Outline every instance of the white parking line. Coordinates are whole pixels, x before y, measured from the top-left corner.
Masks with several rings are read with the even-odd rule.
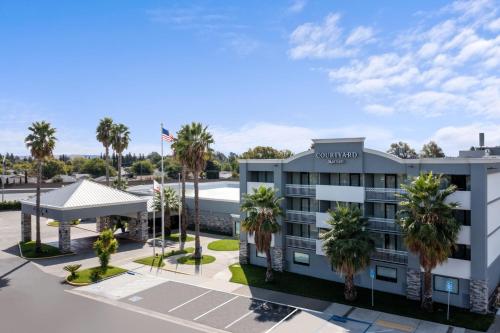
[[[227,329],[239,321],[243,319],[249,315],[255,312],[255,310],[259,309],[260,308],[266,304],[268,303],[263,303],[257,307],[256,308],[251,310],[242,316],[232,322],[225,327],[224,329]]]
[[[189,300],[169,310],[168,312],[171,312],[187,304],[188,304],[193,301],[211,292],[213,290],[208,290],[208,291]]]
[[[219,305],[204,313],[193,319],[195,321],[208,314],[214,311],[230,302],[239,297],[240,296],[235,296],[229,300]]]
[[[295,308],[294,310],[278,322],[265,332],[263,333],[268,333],[270,332],[282,323],[287,319],[292,316],[295,312],[299,310],[300,309]]]

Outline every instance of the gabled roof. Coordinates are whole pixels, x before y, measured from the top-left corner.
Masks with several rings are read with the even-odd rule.
[[[74,183],[48,192],[41,194],[40,199],[41,207],[48,208],[52,208],[58,210],[68,210],[78,208],[85,208],[109,206],[125,204],[146,202],[147,199],[101,184],[86,179],[82,179]],[[34,196],[20,202],[24,204],[36,205],[36,196]]]

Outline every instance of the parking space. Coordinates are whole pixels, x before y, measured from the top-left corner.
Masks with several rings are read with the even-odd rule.
[[[267,302],[246,297],[171,281],[162,284],[123,298],[121,301],[139,306],[146,309],[200,323],[214,328],[237,333],[261,333],[271,331],[284,321],[291,318],[301,311],[293,307]]]

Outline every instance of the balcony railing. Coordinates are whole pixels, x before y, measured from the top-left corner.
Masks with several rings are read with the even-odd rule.
[[[394,219],[378,218],[373,217],[369,217],[368,220],[368,224],[367,229],[374,231],[379,231],[397,233],[401,233],[401,231],[400,226],[396,223]]]
[[[373,260],[377,260],[389,262],[399,264],[407,264],[408,259],[408,255],[406,251],[402,251],[392,250],[388,249],[376,248],[375,252],[372,253],[371,258]]]
[[[290,247],[292,247],[310,250],[315,250],[316,248],[316,240],[314,239],[302,237],[292,236],[287,235],[286,238],[286,245]]]
[[[384,201],[397,202],[401,200],[398,196],[398,194],[402,194],[406,192],[405,191],[401,189],[385,188],[365,188],[365,200],[368,201]]]
[[[308,223],[315,224],[316,222],[316,213],[314,212],[301,211],[293,210],[287,210],[286,212],[286,216],[287,222],[294,223]]]
[[[314,185],[308,185],[290,184],[286,184],[285,187],[285,195],[290,196],[300,196],[315,197],[316,195],[316,186]]]

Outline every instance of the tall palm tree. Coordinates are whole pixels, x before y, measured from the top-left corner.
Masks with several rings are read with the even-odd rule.
[[[187,237],[187,225],[186,200],[186,188],[187,170],[188,150],[183,148],[187,147],[186,141],[188,140],[189,135],[189,126],[183,126],[177,133],[177,137],[172,145],[174,156],[181,165],[181,232],[181,240],[184,241]]]
[[[201,259],[201,250],[199,234],[200,230],[199,201],[199,179],[201,172],[205,169],[207,160],[209,159],[211,152],[210,146],[214,141],[212,135],[207,131],[207,127],[199,123],[194,122],[188,125],[184,125],[180,132],[184,132],[183,137],[177,140],[175,147],[176,148],[176,152],[185,158],[184,162],[187,169],[193,173],[194,181],[195,224],[195,250],[193,256],[196,259]]]
[[[101,119],[96,130],[96,139],[101,142],[105,149],[106,173],[106,185],[110,186],[109,185],[109,149],[111,145],[112,139],[112,135],[113,121],[110,117],[106,117]]]
[[[400,185],[406,192],[399,195],[402,200],[399,204],[398,223],[403,231],[405,244],[410,251],[419,255],[420,264],[424,271],[424,291],[422,301],[422,308],[431,312],[433,308],[432,293],[432,270],[438,265],[446,261],[456,243],[461,225],[453,218],[453,208],[459,207],[457,203],[447,201],[448,196],[456,191],[456,186],[452,185],[442,189],[442,176],[431,173],[421,174],[410,183]]]
[[[167,236],[170,236],[171,232],[171,212],[179,209],[180,202],[177,194],[173,188],[165,186],[164,189],[164,212],[165,228]],[[156,192],[154,199],[154,207],[156,211],[161,211],[161,194]],[[156,237],[156,235],[153,236]]]
[[[265,281],[269,282],[273,280],[273,275],[271,253],[271,247],[272,235],[276,233],[281,229],[276,219],[283,214],[280,204],[283,199],[277,196],[276,190],[261,185],[259,188],[254,188],[252,194],[244,194],[241,210],[246,216],[241,225],[242,229],[248,232],[249,235],[254,235],[255,244],[257,251],[266,253],[267,267]]]
[[[118,157],[117,163],[118,167],[118,180],[117,184],[120,189],[122,187],[121,178],[121,174],[122,154],[124,150],[128,148],[128,145],[130,141],[130,133],[128,127],[123,124],[113,124],[111,131],[111,144]]]
[[[42,177],[42,167],[43,163],[47,158],[52,157],[56,141],[57,140],[55,136],[56,130],[55,128],[51,127],[50,123],[43,121],[39,122],[35,122],[28,128],[31,132],[25,139],[25,143],[36,163],[37,167],[37,177],[36,200],[36,246],[35,248],[37,253],[41,253],[40,219],[40,192]]]
[[[344,290],[345,299],[349,301],[354,301],[358,295],[354,283],[354,276],[368,266],[370,261],[370,255],[374,248],[374,243],[369,234],[365,229],[367,221],[362,215],[360,209],[354,206],[343,204],[337,204],[337,209],[329,211],[330,217],[327,222],[332,228],[320,236],[323,241],[323,250],[328,257],[332,265],[345,279]]]

